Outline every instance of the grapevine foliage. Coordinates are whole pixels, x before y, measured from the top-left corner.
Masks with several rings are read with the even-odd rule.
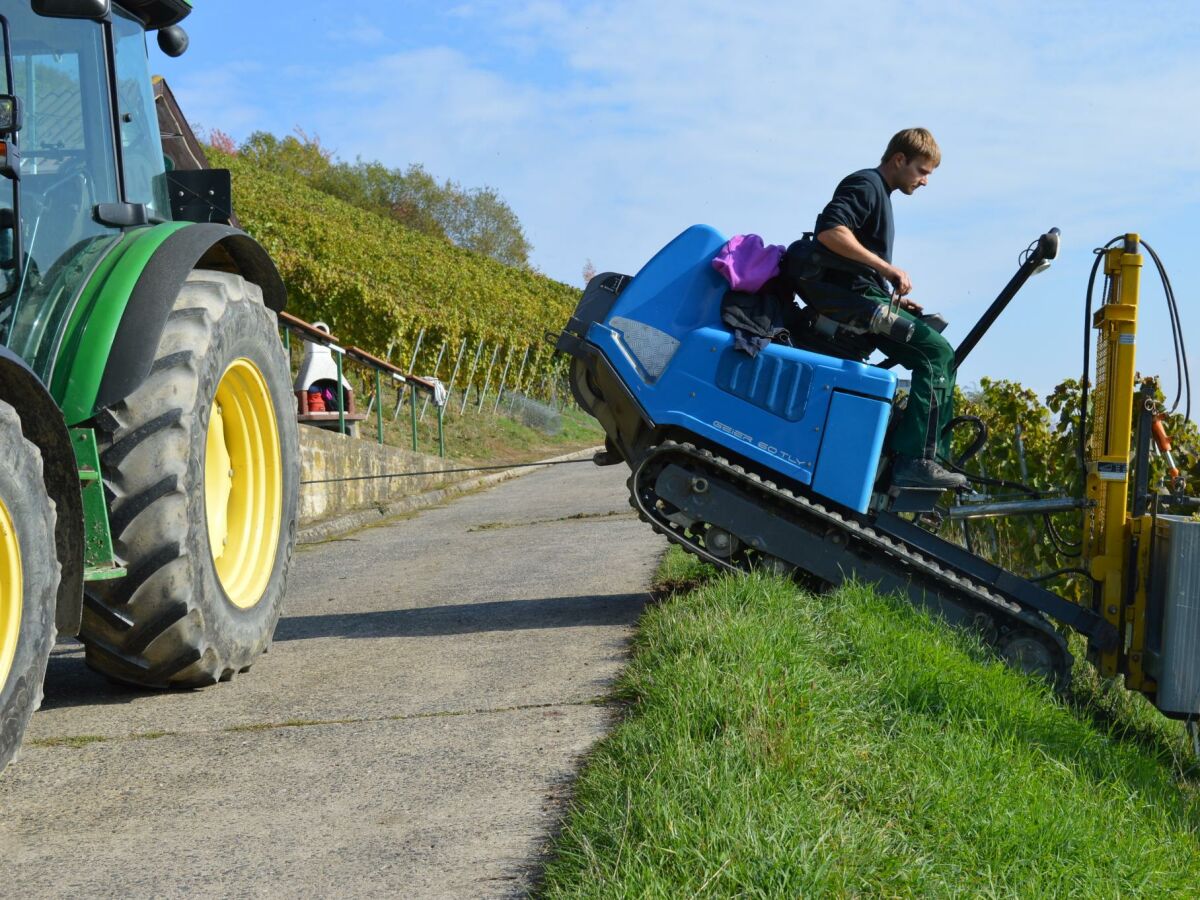
[[[956,411],[981,417],[991,433],[986,447],[966,468],[973,474],[1025,484],[1050,496],[1064,493],[1079,496],[1082,480],[1078,459],[1079,385],[1075,379],[1062,382],[1042,402],[1037,393],[1013,381],[981,378],[978,390],[963,392],[956,389]],[[1058,551],[1051,540],[1044,520],[1036,515],[980,520],[970,526],[973,548],[1003,567],[1027,576],[1079,565],[1079,560]],[[1173,414],[1165,424],[1173,442],[1175,460],[1187,480],[1190,494],[1200,489],[1200,431],[1194,423]],[[1072,543],[1080,540],[1080,516],[1077,512],[1053,515],[1053,521],[1065,542]],[[1047,584],[1064,596],[1078,597],[1084,581],[1060,577]],[[1003,488],[983,487],[998,499],[1021,499],[1027,495]],[[947,537],[961,542],[966,538],[959,523],[944,526]],[[965,431],[955,436],[953,453],[960,453],[971,438]],[[1152,485],[1159,485],[1164,465],[1160,459],[1152,465]]]
[[[430,373],[442,342],[456,349],[465,338],[472,349],[482,340],[489,348],[498,344],[519,357],[527,347],[534,347],[525,376],[526,383],[552,372],[555,361],[542,341],[544,333],[561,329],[576,305],[579,290],[531,271],[508,266],[351,205],[243,159],[211,149],[212,165],[231,169],[236,210],[242,224],[271,254],[287,286],[290,312],[306,320],[327,322],[334,334],[383,358],[391,348],[393,360],[408,362],[421,329],[426,329],[415,371]]]

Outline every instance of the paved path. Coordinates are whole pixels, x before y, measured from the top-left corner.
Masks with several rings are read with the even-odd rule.
[[[0,777],[0,893],[9,896],[511,896],[528,887],[546,838],[560,816],[580,758],[611,724],[612,711],[601,699],[626,658],[628,640],[664,544],[633,516],[626,502],[624,467],[601,469],[580,463],[542,470],[418,515],[300,550],[275,644],[247,675],[199,692],[152,694],[123,690],[90,672],[76,643],[59,644],[51,660],[43,709],[33,719],[21,758]]]

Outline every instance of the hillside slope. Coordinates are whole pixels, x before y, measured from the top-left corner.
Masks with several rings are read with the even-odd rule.
[[[397,359],[408,357],[420,328],[426,328],[421,370],[432,370],[433,357],[443,340],[456,347],[466,337],[472,346],[481,339],[521,350],[534,344],[544,348],[543,333],[561,328],[573,310],[580,291],[531,271],[513,268],[419,232],[262,169],[239,157],[210,150],[212,166],[231,169],[236,210],[244,228],[258,239],[272,255],[289,289],[289,311],[308,320],[324,320],[338,335],[380,355],[395,341]],[[542,352],[538,365],[548,362],[548,348]]]
[[[620,693],[629,704],[628,717],[594,754],[583,773],[543,888],[548,896],[1168,896],[1193,897],[1200,882],[1200,772],[1184,752],[1182,729],[1124,693],[1114,700],[1080,678],[1072,704],[992,660],[969,640],[904,604],[852,585],[825,596],[808,595],[786,580],[721,577],[684,596],[675,596],[647,610]]]

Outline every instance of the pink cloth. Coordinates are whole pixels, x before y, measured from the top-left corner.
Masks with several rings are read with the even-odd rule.
[[[780,273],[780,261],[786,249],[780,245],[764,245],[763,239],[755,234],[733,236],[718,252],[712,261],[713,268],[724,276],[733,290],[751,293],[759,291],[767,281]]]

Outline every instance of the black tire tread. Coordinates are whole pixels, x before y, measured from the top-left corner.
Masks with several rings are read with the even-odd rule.
[[[4,497],[18,533],[23,574],[23,611],[18,644],[12,667],[0,688],[0,771],[16,757],[29,717],[41,706],[44,679],[49,656],[56,639],[55,612],[61,567],[54,550],[56,508],[44,487],[42,459],[39,449],[22,436],[20,420],[12,406],[0,400],[0,456],[4,459],[5,469],[14,476],[15,493],[24,492],[24,497]]]
[[[80,637],[90,666],[116,679],[150,687],[196,687],[216,683],[248,667],[268,645],[277,620],[295,537],[295,502],[285,508],[283,559],[267,592],[278,592],[272,615],[241,640],[215,639],[216,619],[223,615],[213,604],[228,604],[219,588],[205,587],[205,579],[197,576],[195,532],[206,525],[196,522],[195,492],[203,493],[202,476],[196,476],[196,440],[202,444],[215,383],[206,371],[206,357],[231,327],[222,321],[238,303],[241,325],[277,336],[276,316],[263,305],[259,287],[229,273],[200,270],[192,272],[168,318],[149,377],[134,393],[95,418],[103,474],[108,495],[115,553],[130,569],[125,579],[90,584]],[[284,467],[298,466],[295,416],[279,416]],[[286,355],[277,337],[270,352],[283,380],[289,381]]]

